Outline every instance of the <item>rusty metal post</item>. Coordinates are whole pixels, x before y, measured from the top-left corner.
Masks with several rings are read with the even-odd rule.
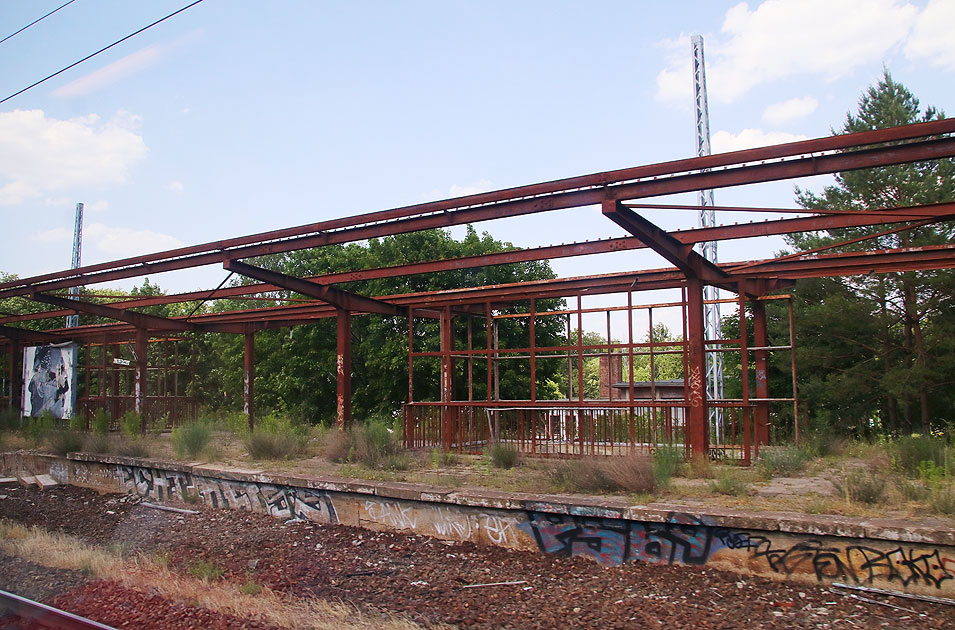
[[[250,432],[254,431],[254,390],[255,368],[255,360],[254,333],[248,333],[244,335],[244,360],[243,383],[243,411],[247,417]]]
[[[691,454],[706,456],[708,449],[707,404],[704,376],[706,364],[705,353],[705,327],[703,303],[703,284],[698,278],[687,278],[687,312],[688,344],[687,360],[688,368],[688,419]]]
[[[757,299],[752,301],[753,316],[754,346],[761,349],[754,350],[754,358],[756,389],[756,399],[768,399],[768,379],[767,375],[768,353],[765,349],[768,345],[768,339],[765,303]],[[756,402],[755,413],[755,440],[757,447],[769,444],[769,403],[763,400]]]
[[[441,388],[440,395],[442,404],[442,437],[444,450],[451,450],[452,434],[452,408],[449,404],[453,398],[453,361],[452,357],[453,345],[453,322],[450,305],[442,310],[440,322],[440,341],[441,361],[440,380]]]
[[[336,363],[337,385],[337,406],[336,425],[339,430],[343,430],[351,421],[351,337],[350,312],[344,309],[336,308],[337,324],[337,359]]]
[[[136,328],[135,344],[136,364],[134,374],[134,409],[136,413],[140,414],[141,426],[141,433],[145,435],[147,426],[146,411],[146,403],[148,383],[147,373],[148,367],[147,353],[148,351],[148,331],[144,328]]]

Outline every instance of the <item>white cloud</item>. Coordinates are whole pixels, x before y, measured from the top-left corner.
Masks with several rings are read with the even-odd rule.
[[[182,194],[184,191],[184,186],[179,180],[174,180],[165,186],[166,189],[178,194]]]
[[[711,137],[711,149],[713,153],[721,153],[798,141],[808,139],[803,135],[781,132],[766,132],[760,129],[748,128],[736,134],[726,131],[718,131]]]
[[[181,247],[185,244],[173,236],[149,230],[139,230],[123,227],[114,227],[99,223],[92,223],[83,228],[84,259],[92,252],[94,259],[114,259],[144,254]],[[70,243],[74,237],[72,231],[62,226],[33,235],[32,240],[42,243]]]
[[[919,15],[919,8],[900,0],[867,0],[862,8],[856,0],[766,0],[753,9],[743,1],[726,12],[720,35],[705,37],[705,48],[708,96],[712,101],[733,102],[757,85],[794,75],[815,75],[829,82],[846,75],[862,64],[881,60],[889,52],[905,42]],[[682,100],[689,103],[692,81],[689,62],[690,50],[688,36],[660,42],[668,50],[667,65],[657,76],[657,97],[662,100]]]
[[[809,115],[817,109],[818,105],[818,99],[810,96],[799,98],[795,98],[771,105],[764,111],[763,120],[772,124],[777,125],[792,121]]]
[[[124,183],[133,164],[146,157],[147,149],[142,137],[138,132],[139,117],[122,111],[104,123],[95,115],[67,120],[48,118],[42,110],[16,110],[0,113],[0,205],[17,205],[28,199],[72,189],[86,190],[101,188]]]
[[[955,71],[955,38],[952,31],[955,20],[955,3],[950,0],[932,0],[918,17],[912,33],[905,46],[905,54],[909,59],[927,62],[933,66]]]

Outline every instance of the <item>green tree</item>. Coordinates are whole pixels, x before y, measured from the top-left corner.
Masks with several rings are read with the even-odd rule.
[[[940,418],[938,412],[950,406],[952,356],[941,356],[932,342],[939,341],[937,331],[951,326],[954,277],[950,270],[861,276],[801,284],[796,290],[800,373],[811,376],[803,393],[814,411],[841,423],[876,422],[890,432],[929,431],[933,417]],[[955,198],[955,165],[951,158],[836,174],[836,183],[819,194],[797,188],[797,202],[806,209],[867,210],[948,202]],[[930,106],[922,111],[918,100],[886,70],[877,85],[869,87],[860,99],[857,114],[849,113],[838,135],[944,118],[943,113]],[[796,250],[812,249],[864,237],[869,239],[836,248],[832,251],[867,251],[943,244],[955,237],[955,226],[950,222],[885,233],[886,227],[841,229],[792,235],[786,241]]]

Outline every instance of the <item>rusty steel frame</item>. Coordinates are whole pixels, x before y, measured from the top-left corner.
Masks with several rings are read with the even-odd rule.
[[[357,312],[409,317],[409,354],[411,349],[414,315],[441,319],[444,373],[453,370],[453,336],[450,332],[454,316],[483,312],[490,320],[494,306],[531,299],[531,369],[534,373],[536,300],[576,295],[579,303],[581,294],[627,292],[634,290],[682,287],[684,298],[688,400],[697,401],[693,378],[699,357],[705,353],[696,315],[706,283],[754,298],[791,285],[796,278],[950,268],[955,267],[955,246],[945,245],[913,249],[839,254],[791,255],[782,259],[715,265],[700,260],[691,247],[699,242],[828,229],[917,222],[922,225],[955,218],[955,203],[854,212],[732,207],[734,211],[797,213],[810,215],[748,224],[666,232],[637,212],[652,209],[697,209],[687,205],[622,202],[703,189],[742,185],[955,156],[954,118],[889,129],[877,130],[617,170],[325,221],[0,283],[0,298],[23,296],[58,308],[28,315],[0,317],[0,334],[16,346],[53,339],[136,339],[138,372],[146,374],[145,345],[152,331],[206,331],[246,335],[246,409],[252,425],[253,333],[333,316],[338,318],[339,424],[347,423],[350,392],[350,317]],[[599,204],[604,214],[634,236],[573,245],[557,245],[484,255],[298,278],[247,265],[238,259],[306,248]],[[331,285],[394,276],[646,248],[654,249],[677,268],[642,271],[393,296],[363,296]],[[123,300],[109,304],[71,301],[49,292],[71,287],[217,263],[263,283],[197,292]],[[181,318],[162,318],[131,310],[150,305],[234,297],[281,289],[317,300],[276,307],[203,314]],[[84,311],[122,322],[35,333],[9,324]],[[696,405],[690,405],[693,451],[705,450],[707,432]],[[757,447],[765,442],[764,415],[757,404],[753,440]],[[755,350],[757,399],[766,399],[758,372],[766,350]],[[137,409],[145,398],[145,378],[137,379]],[[450,386],[442,380],[442,400],[450,402]],[[757,313],[753,324],[758,338],[764,325]],[[468,317],[468,355],[473,354]],[[912,228],[904,224],[885,233]],[[489,327],[487,353],[492,353]],[[414,367],[409,356],[409,382]],[[699,410],[708,403],[703,395]],[[493,381],[489,362],[488,382]],[[537,399],[532,385],[531,402]]]

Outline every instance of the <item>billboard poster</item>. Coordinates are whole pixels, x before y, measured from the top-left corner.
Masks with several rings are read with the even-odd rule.
[[[75,362],[77,354],[77,345],[73,343],[64,344],[25,347],[23,351],[23,383],[22,412],[24,416],[38,416],[45,412],[49,412],[57,419],[71,418],[75,401]]]

